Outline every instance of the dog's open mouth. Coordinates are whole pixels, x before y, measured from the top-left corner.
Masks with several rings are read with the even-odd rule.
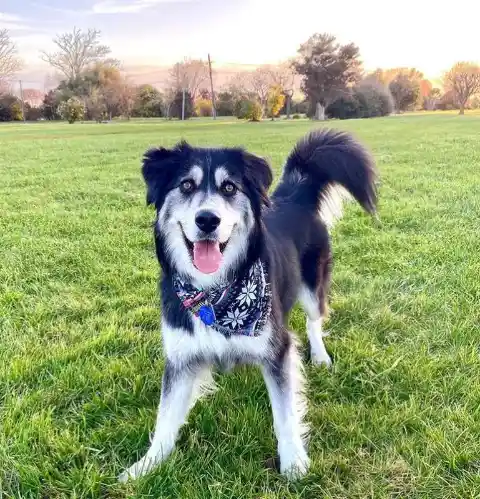
[[[193,242],[187,238],[182,227],[182,234],[194,265],[199,271],[206,274],[210,274],[216,272],[220,267],[223,260],[223,253],[228,243],[228,241],[221,243],[214,240],[201,240]]]

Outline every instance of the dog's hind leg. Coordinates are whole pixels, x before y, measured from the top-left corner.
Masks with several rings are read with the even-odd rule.
[[[145,456],[119,476],[119,480],[124,483],[130,478],[134,479],[146,474],[153,468],[167,458],[174,448],[180,427],[184,424],[189,411],[198,395],[198,385],[207,379],[211,378],[211,368],[195,366],[178,368],[167,360],[162,381],[162,390],[154,434],[149,448]]]
[[[302,260],[302,278],[303,282],[299,294],[298,299],[307,316],[306,327],[308,337],[310,345],[311,357],[313,363],[318,364],[325,364],[328,368],[333,363],[325,347],[323,339],[325,335],[322,328],[323,324],[328,312],[328,308],[327,295],[330,282],[332,265],[330,256],[321,258],[318,251],[313,250],[309,253],[305,254]]]

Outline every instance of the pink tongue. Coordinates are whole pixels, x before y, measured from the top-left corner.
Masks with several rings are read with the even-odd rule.
[[[194,243],[193,258],[195,267],[203,273],[208,274],[216,272],[220,267],[223,257],[220,251],[219,243],[214,241],[199,241]]]

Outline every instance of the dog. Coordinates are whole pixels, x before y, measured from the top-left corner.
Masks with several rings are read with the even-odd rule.
[[[145,456],[119,476],[124,481],[144,475],[169,456],[190,409],[201,394],[213,386],[212,368],[227,369],[239,364],[255,364],[261,368],[270,399],[280,462],[280,472],[292,480],[307,473],[309,462],[305,441],[308,427],[304,420],[305,407],[303,370],[295,339],[287,328],[289,311],[298,300],[306,313],[312,363],[330,366],[331,360],[323,341],[322,323],[327,313],[327,297],[332,268],[329,228],[341,214],[341,205],[345,197],[355,198],[364,209],[372,215],[376,213],[377,189],[377,171],[370,153],[348,133],[328,129],[317,129],[298,142],[287,159],[281,179],[270,198],[267,193],[273,181],[272,171],[267,161],[241,148],[196,148],[183,141],[171,149],[157,148],[145,152],[142,171],[147,190],[147,204],[155,205],[154,237],[157,257],[163,271],[160,284],[162,309],[162,334],[165,359],[161,397],[154,434]]]

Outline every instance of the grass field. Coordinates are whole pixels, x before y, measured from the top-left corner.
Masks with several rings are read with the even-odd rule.
[[[155,144],[171,145],[183,136],[195,144],[244,144],[253,152],[268,156],[277,172],[295,140],[314,125],[308,121],[250,124],[231,122],[96,124],[7,125],[0,128],[0,498],[256,498],[480,498],[480,195],[479,153],[480,117],[460,117],[441,114],[334,123],[355,133],[372,149],[381,171],[380,224],[376,224],[352,204],[333,234],[335,265],[327,346],[336,361],[332,370],[308,366],[311,473],[294,485],[264,466],[276,451],[268,399],[260,374],[255,369],[243,369],[219,378],[219,391],[196,406],[182,432],[176,452],[162,467],[138,483],[118,484],[115,476],[146,450],[159,397],[162,362],[156,282],[158,275],[151,233],[152,210],[147,208],[138,164],[144,149]],[[305,346],[304,317],[297,309],[290,320]]]

